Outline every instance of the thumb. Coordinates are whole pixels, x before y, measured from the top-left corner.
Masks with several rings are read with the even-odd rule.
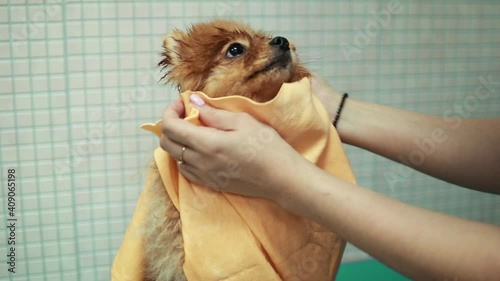
[[[235,118],[236,113],[231,112],[214,108],[204,102],[203,99],[195,94],[190,94],[190,100],[195,106],[199,110],[200,116],[200,121],[206,126],[226,131],[236,129]]]

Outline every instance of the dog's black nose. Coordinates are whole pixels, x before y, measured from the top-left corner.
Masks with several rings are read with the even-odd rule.
[[[284,51],[286,51],[290,50],[289,43],[289,42],[286,38],[279,36],[275,37],[269,42],[269,45],[276,46],[280,49]]]

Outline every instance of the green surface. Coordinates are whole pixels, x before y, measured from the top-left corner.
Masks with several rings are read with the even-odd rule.
[[[356,262],[344,264],[341,265],[339,272],[337,276],[336,281],[362,281],[366,280],[373,281],[406,281],[411,280],[396,272],[385,265],[375,260],[367,260],[369,261]]]

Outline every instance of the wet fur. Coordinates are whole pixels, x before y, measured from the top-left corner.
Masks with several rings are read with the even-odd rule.
[[[212,97],[231,95],[238,95],[245,96],[260,102],[268,101],[275,97],[281,86],[285,82],[294,82],[310,75],[309,71],[299,64],[295,52],[295,47],[290,43],[291,64],[285,68],[271,69],[265,67],[275,58],[276,50],[268,44],[272,38],[268,33],[254,31],[246,25],[230,21],[215,20],[211,22],[194,25],[185,33],[176,29],[164,39],[164,46],[163,59],[158,65],[168,69],[164,77],[169,82],[177,86],[181,93],[188,90],[201,91]],[[182,231],[180,216],[168,195],[159,174],[156,164],[153,159],[149,170],[155,177],[153,184],[145,187],[152,194],[144,229],[145,265],[146,281],[181,281],[186,280],[183,270],[184,257]],[[238,58],[228,59],[226,53],[228,46],[236,41],[248,47],[245,54]]]

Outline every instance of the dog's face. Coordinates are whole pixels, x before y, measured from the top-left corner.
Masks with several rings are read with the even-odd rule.
[[[299,65],[294,45],[283,37],[273,37],[263,32],[257,32],[243,24],[230,21],[217,20],[210,22],[193,25],[186,33],[176,30],[164,38],[163,46],[164,48],[163,59],[158,65],[170,68],[165,75],[168,81],[178,86],[181,92],[189,90],[196,91],[201,91],[211,97],[234,95],[246,96],[260,102],[268,101],[275,97],[284,82],[294,82],[311,74],[303,66]]]

